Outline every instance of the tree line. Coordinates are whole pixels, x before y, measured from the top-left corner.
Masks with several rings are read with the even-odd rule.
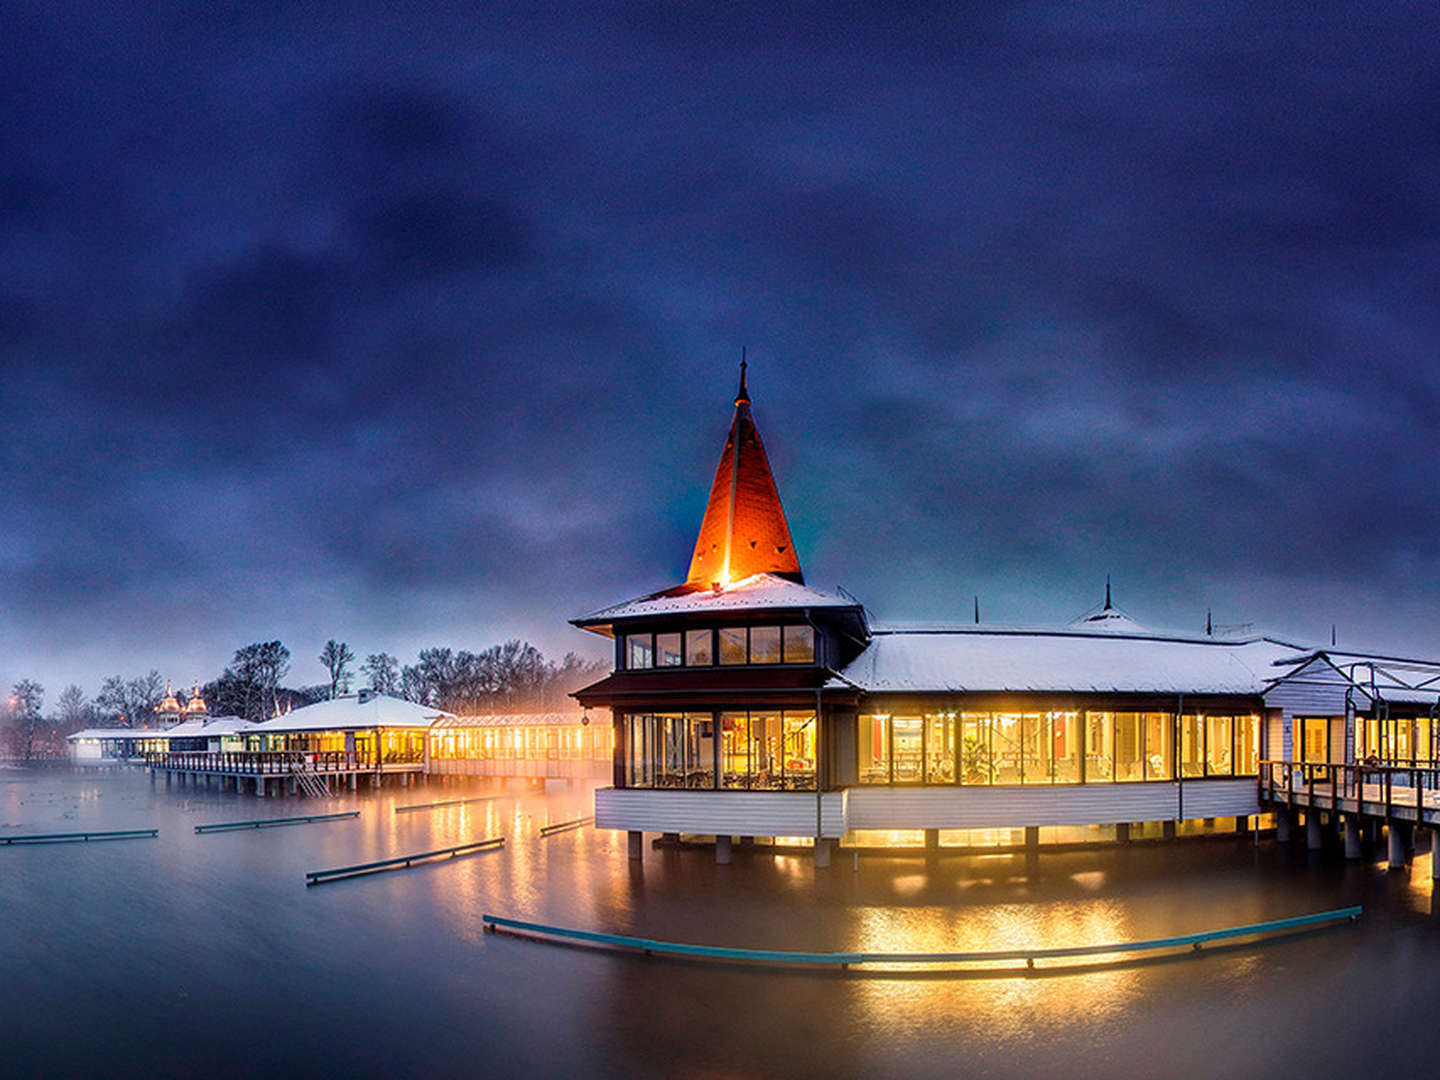
[[[220,675],[199,687],[211,716],[234,715],[254,722],[363,688],[456,714],[560,710],[572,706],[569,693],[602,676],[607,665],[569,653],[556,662],[529,643],[515,639],[476,652],[439,646],[422,649],[411,665],[386,652],[369,653],[361,663],[347,643],[331,639],[317,657],[328,673],[327,683],[289,687],[284,683],[291,670],[291,651],[280,641],[255,642],[238,649]],[[3,711],[4,753],[24,759],[64,751],[64,736],[87,727],[152,727],[166,684],[154,669],[130,679],[117,674],[106,678],[93,700],[76,685],[65,686],[48,715],[44,709],[44,686],[27,678],[14,684]],[[183,707],[188,694],[184,689],[176,693]]]

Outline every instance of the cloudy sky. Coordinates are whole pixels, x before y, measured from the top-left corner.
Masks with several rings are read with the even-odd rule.
[[[335,635],[363,654],[529,637],[548,651],[603,651],[566,618],[682,579],[728,421],[740,346],[749,345],[755,406],[809,582],[846,586],[883,622],[967,620],[977,592],[987,621],[1066,620],[1098,601],[1108,571],[1120,603],[1152,626],[1252,623],[1287,636],[1400,651],[1440,655],[1440,244],[1440,17],[1434,3],[955,4],[896,13],[887,5],[618,4],[613,6],[252,1],[135,5],[8,0],[0,22],[0,676],[96,688],[103,674],[157,668],[179,682],[212,676],[240,644],[279,636],[298,657],[292,682],[319,682],[318,649]]]

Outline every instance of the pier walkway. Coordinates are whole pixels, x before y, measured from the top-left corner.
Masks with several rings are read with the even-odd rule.
[[[378,790],[388,776],[390,782],[408,787],[418,778],[424,779],[425,767],[423,760],[382,761],[378,763],[344,751],[188,752],[151,752],[143,758],[153,784],[162,775],[168,788],[171,783],[252,793],[259,797],[286,793],[325,797],[338,792],[342,785],[356,791],[362,781]]]
[[[1381,829],[1387,834],[1389,866],[1403,867],[1407,854],[1414,850],[1417,830],[1429,831],[1432,856],[1432,877],[1440,881],[1440,768],[1429,765],[1377,765],[1267,761],[1260,762],[1259,799],[1262,806],[1276,814],[1277,838],[1287,840],[1298,817],[1303,817],[1308,846],[1315,851],[1324,846],[1327,831],[1339,832],[1347,858],[1362,858],[1362,842],[1365,837],[1378,841]]]

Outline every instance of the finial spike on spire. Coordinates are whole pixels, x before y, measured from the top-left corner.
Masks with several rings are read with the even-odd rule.
[[[737,407],[743,404],[749,404],[750,400],[746,384],[747,355],[747,348],[742,345],[742,359],[740,367],[740,379],[739,388],[735,402]]]
[[[979,626],[980,620],[980,611],[978,599],[978,594],[976,594],[974,598],[974,623]]]
[[[1212,610],[1207,608],[1206,629],[1205,631],[1207,636],[1213,636]]]
[[[1107,572],[1104,609],[1109,611],[1112,607],[1111,590],[1111,577]]]

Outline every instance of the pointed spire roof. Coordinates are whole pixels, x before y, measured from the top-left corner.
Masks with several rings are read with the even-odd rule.
[[[746,384],[746,361],[742,359],[734,417],[717,470],[685,584],[707,587],[724,586],[759,573],[771,573],[803,584],[803,576],[763,445],[750,412],[751,403]]]

